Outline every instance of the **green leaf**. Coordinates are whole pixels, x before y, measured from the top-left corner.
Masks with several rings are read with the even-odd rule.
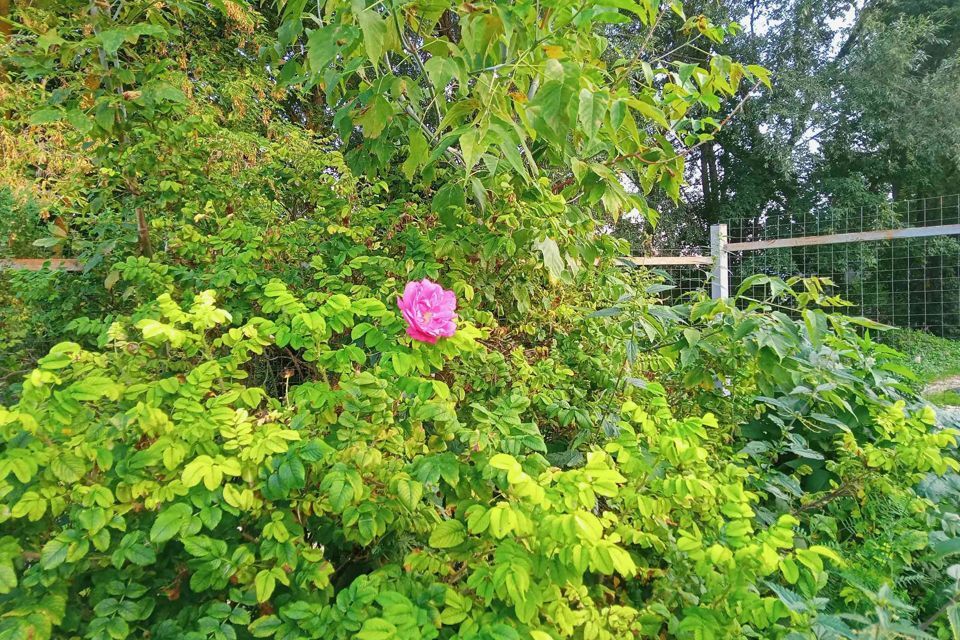
[[[400,499],[407,508],[414,511],[422,498],[423,494],[423,486],[419,481],[403,478],[398,481],[397,488],[397,492]]]
[[[116,110],[105,102],[101,102],[94,113],[94,119],[101,128],[108,132],[112,132],[116,119]]]
[[[37,38],[36,44],[39,49],[45,53],[49,51],[50,47],[61,45],[67,43],[64,39],[60,37],[56,29],[49,29]]]
[[[364,0],[353,0],[352,6],[363,37],[364,47],[368,56],[374,65],[378,65],[384,52],[387,35],[387,22],[374,8],[364,8]]]
[[[588,140],[592,141],[595,137],[603,123],[603,120],[606,114],[608,105],[604,95],[599,97],[588,89],[581,89],[579,96],[579,102],[578,119],[583,133]]]
[[[559,146],[565,144],[571,125],[570,108],[578,98],[577,86],[578,79],[574,73],[567,73],[563,66],[556,60],[551,59],[546,63],[545,76],[555,79],[548,80],[538,92],[527,108],[535,131],[543,138]]]
[[[445,607],[441,613],[441,620],[444,625],[453,625],[458,624],[467,618],[467,616],[472,607],[472,601],[468,598],[458,593],[452,588],[448,588],[445,596],[444,603]]]
[[[800,595],[793,591],[775,583],[765,580],[765,584],[774,592],[787,608],[796,613],[803,613],[809,610],[808,606]]]
[[[265,569],[258,572],[254,581],[257,601],[261,603],[265,602],[270,599],[276,585],[276,579],[272,571],[273,570]]]
[[[446,520],[437,525],[431,534],[429,541],[430,546],[440,549],[451,548],[457,546],[466,540],[466,530],[464,525],[460,521],[452,520]]]
[[[459,69],[454,59],[440,55],[434,55],[425,63],[424,68],[427,74],[429,81],[438,92],[442,92],[451,80],[455,77],[459,75]]]
[[[251,634],[257,638],[263,638],[273,636],[283,625],[283,621],[275,615],[269,615],[256,619],[248,628]]]
[[[210,456],[204,455],[200,455],[189,463],[184,469],[181,479],[184,485],[189,488],[198,485],[202,481],[207,485],[207,478],[213,470],[214,462]]]
[[[146,545],[141,544],[137,544],[128,548],[124,552],[124,557],[132,563],[139,566],[147,566],[156,563],[156,554],[153,549]]]
[[[377,95],[368,105],[361,110],[359,115],[356,119],[356,123],[363,128],[364,137],[368,139],[375,139],[379,137],[389,122],[393,115],[393,107],[382,95]]]
[[[960,640],[960,605],[953,605],[947,611],[947,618],[949,623],[952,639],[953,640]]]
[[[938,542],[932,545],[932,549],[935,555],[940,558],[958,553],[960,553],[960,537],[956,537],[950,539]]]
[[[63,238],[49,236],[49,237],[40,238],[32,242],[32,246],[44,248],[48,248],[60,245],[64,242]]]
[[[458,210],[466,208],[464,189],[460,186],[452,182],[448,182],[439,189],[435,195],[431,203],[431,210],[438,215],[441,222],[449,228],[456,226]]]
[[[8,562],[4,563],[0,563],[0,594],[7,594],[17,587],[18,581],[16,573],[12,565]]]
[[[662,110],[653,105],[640,100],[632,100],[628,102],[631,107],[647,119],[652,121],[666,129],[670,129],[671,127]]]
[[[414,129],[410,134],[407,158],[401,166],[401,170],[408,181],[412,180],[417,170],[425,164],[428,157],[430,148],[426,139],[419,129]]]
[[[366,619],[360,631],[354,636],[355,640],[396,640],[400,637],[397,633],[397,628],[391,623],[384,619],[379,617]]]
[[[98,37],[106,53],[109,55],[115,54],[123,43],[126,37],[126,30],[121,28],[119,29],[110,29],[102,31]]]
[[[62,564],[66,561],[70,545],[59,538],[53,538],[42,548],[40,558],[40,564],[43,569],[48,571],[54,569]]]
[[[175,503],[167,508],[158,515],[150,531],[150,540],[155,543],[164,542],[173,538],[190,520],[192,516],[192,509],[189,504],[181,503]]]
[[[114,395],[121,390],[121,385],[108,378],[101,376],[88,376],[83,379],[73,384],[69,387],[69,391],[72,398],[79,401],[95,401],[100,399],[105,396],[117,397]]]
[[[461,136],[459,142],[464,159],[465,171],[469,175],[479,158],[484,152],[488,145],[481,131],[477,129],[472,129]]]
[[[61,110],[54,108],[45,108],[32,113],[29,120],[30,123],[35,125],[44,124],[55,122],[61,120],[64,114]]]
[[[332,507],[335,512],[340,513],[349,505],[353,503],[355,496],[354,488],[344,471],[335,469],[327,474],[324,478],[321,484],[321,489],[327,492]]]
[[[170,102],[180,104],[186,103],[186,97],[182,90],[166,82],[160,82],[150,86],[150,93],[155,101],[162,102]]]
[[[128,623],[121,617],[117,616],[109,619],[106,625],[106,629],[110,637],[115,640],[123,640],[128,637],[130,632]]]
[[[550,276],[551,280],[558,280],[562,274],[564,269],[564,264],[557,244],[553,239],[548,237],[541,241],[534,243],[534,248],[542,252],[544,265],[547,269]]]
[[[329,25],[320,29],[310,31],[307,38],[307,59],[311,69],[315,72],[319,72],[325,69],[335,58],[339,49],[338,44],[337,26]]]

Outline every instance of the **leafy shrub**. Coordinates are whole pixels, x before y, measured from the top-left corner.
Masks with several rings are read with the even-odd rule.
[[[816,597],[827,585],[830,568],[844,569],[846,551],[861,555],[877,538],[859,513],[860,539],[851,540],[827,523],[889,499],[929,509],[909,488],[926,473],[958,466],[940,453],[954,434],[930,431],[930,409],[914,412],[870,396],[859,366],[870,347],[839,318],[810,311],[805,323],[707,300],[673,310],[645,302],[631,315],[666,339],[647,371],[677,366],[675,387],[633,378],[603,421],[606,433],[589,430],[560,452],[563,441],[540,427],[564,421],[538,418],[537,393],[523,385],[524,369],[535,366],[520,352],[510,354],[512,392],[498,397],[463,384],[496,354],[483,345],[488,331],[463,321],[456,336],[431,347],[405,338],[399,314],[376,298],[314,293],[301,298],[274,280],[261,293],[262,315],[237,323],[208,290],[182,306],[167,296],[102,330],[99,351],[64,342],[53,349],[24,381],[18,403],[3,411],[4,590],[11,607],[0,629],[8,636],[56,629],[94,637],[122,637],[140,628],[157,637],[207,637],[213,634],[294,637],[501,637],[657,635],[664,627],[678,637],[713,635],[775,637],[809,624],[842,627],[843,622],[817,611]],[[808,350],[833,361],[841,389],[821,379],[823,397],[806,392],[810,407],[798,410],[781,391],[757,417],[781,433],[747,441],[748,430],[696,411],[697,404],[737,403],[735,395],[689,375],[702,368],[694,359],[739,355],[738,367],[761,379],[819,372],[801,356]],[[259,383],[257,362],[273,349],[292,347],[323,376],[291,385],[292,369],[271,394]],[[784,417],[831,426],[834,435],[807,443]],[[818,462],[833,478],[831,490],[803,490],[800,484]],[[670,409],[671,397],[696,399],[678,414]],[[583,329],[609,322],[603,312]],[[744,383],[730,388],[757,397]],[[847,425],[819,410],[847,416]]]
[[[947,377],[960,373],[960,345],[957,341],[939,337],[924,331],[905,329],[899,329],[888,332],[884,337],[884,342],[904,353],[911,363],[911,367],[916,373],[921,383],[928,382]]]

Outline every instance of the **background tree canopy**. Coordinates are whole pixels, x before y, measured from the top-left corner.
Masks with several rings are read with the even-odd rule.
[[[814,4],[765,11],[768,37],[730,21],[746,8],[650,0],[467,2],[379,0],[268,2],[53,1],[0,3],[0,231],[0,257],[76,257],[83,270],[0,271],[0,639],[61,638],[470,640],[957,637],[960,531],[957,433],[920,400],[899,353],[873,340],[879,324],[831,312],[837,301],[818,279],[753,277],[736,300],[694,296],[667,306],[658,279],[617,265],[629,244],[608,231],[626,213],[675,229],[684,181],[704,166],[710,199],[759,198],[761,175],[745,170],[735,191],[725,162],[757,160],[762,136],[795,129],[797,153],[812,160],[793,185],[815,184],[822,172],[802,138],[834,112],[811,94],[803,117],[774,115],[797,95],[784,82],[818,84],[795,62],[785,63],[773,94],[766,50],[798,18],[790,61],[829,50],[828,17]],[[898,20],[877,4],[838,59],[867,70],[884,58],[860,52],[866,41],[906,75],[932,64],[925,57],[897,67],[904,49],[949,50],[924,20]],[[435,280],[458,298],[456,333],[433,344],[411,338],[396,302],[408,282]],[[829,130],[888,142],[879,117],[859,117]],[[883,155],[838,140],[832,148],[868,165]],[[854,97],[880,91],[865,78],[843,86]],[[767,179],[772,202],[789,188]],[[814,197],[795,185],[790,197]]]
[[[756,61],[773,71],[774,90],[756,96],[724,132],[698,150],[688,166],[690,181],[679,216],[666,216],[684,223],[662,225],[655,246],[706,245],[706,229],[717,222],[803,214],[811,211],[848,210],[879,205],[894,200],[957,194],[960,165],[960,121],[956,116],[960,77],[960,9],[950,0],[868,0],[864,2],[742,2],[704,3],[701,9],[719,20],[737,20],[745,28],[723,43],[701,46],[708,51]],[[646,233],[632,225],[640,247]]]

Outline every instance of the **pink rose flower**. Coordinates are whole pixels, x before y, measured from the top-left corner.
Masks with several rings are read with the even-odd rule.
[[[456,297],[454,293],[425,278],[421,281],[411,281],[406,284],[403,294],[396,302],[407,324],[406,334],[416,340],[433,344],[440,337],[452,337],[456,330]]]

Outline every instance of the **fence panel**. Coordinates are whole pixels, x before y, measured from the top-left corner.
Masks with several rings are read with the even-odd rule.
[[[745,278],[757,273],[787,277],[795,275],[829,277],[836,285],[836,292],[854,305],[847,311],[897,326],[923,329],[945,336],[960,336],[960,195],[897,202],[890,205],[853,210],[827,209],[799,215],[787,215],[730,222],[728,242],[725,247],[730,266],[730,287],[734,292]]]
[[[709,283],[714,262],[712,257],[704,254],[708,253],[706,247],[691,247],[687,250],[699,251],[699,255],[651,256],[632,256],[620,258],[623,262],[638,266],[645,267],[664,279],[664,283],[672,288],[660,293],[660,297],[666,302],[671,304],[679,302],[684,294],[704,289]]]

